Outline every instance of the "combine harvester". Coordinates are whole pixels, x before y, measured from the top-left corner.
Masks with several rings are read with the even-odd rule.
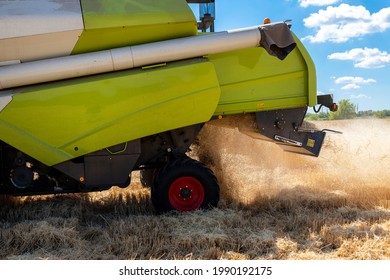
[[[115,186],[128,187],[132,171],[140,170],[143,184],[151,187],[152,201],[157,211],[188,211],[217,206],[219,199],[219,188],[215,175],[205,165],[185,155],[205,123],[232,115],[255,117],[259,135],[280,144],[286,150],[318,156],[325,136],[325,131],[305,131],[300,128],[308,107],[320,104],[333,110],[337,108],[331,96],[317,96],[315,67],[305,48],[290,30],[287,22],[269,23],[254,27],[218,33],[199,34],[198,30],[213,29],[214,1],[165,0],[161,1],[129,0],[0,0],[0,120],[1,194],[34,195],[102,191]],[[188,3],[199,3],[201,12],[201,22],[197,21]]]

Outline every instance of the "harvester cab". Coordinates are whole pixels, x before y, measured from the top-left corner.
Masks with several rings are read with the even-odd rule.
[[[198,30],[200,30],[204,32],[208,31],[213,32],[215,31],[214,24],[216,18],[215,5],[215,0],[187,0],[187,3],[192,4],[199,4],[198,6],[199,16],[199,20],[197,24]]]
[[[252,118],[258,134],[283,146],[286,150],[318,156],[325,136],[325,131],[308,131],[301,128],[307,108],[319,104],[335,109],[331,96],[317,98],[315,66],[309,54],[286,22],[268,23],[253,27],[198,35],[199,31],[214,31],[215,1],[166,0],[162,1],[123,0],[18,0],[12,1],[0,0],[0,24],[5,27],[0,29],[0,193],[15,195],[31,195],[85,192],[106,190],[114,186],[129,187],[132,171],[140,171],[142,184],[151,188],[151,199],[157,211],[188,211],[217,206],[219,199],[219,185],[213,172],[203,164],[185,155],[205,123],[237,117],[244,119]],[[189,3],[200,5],[200,20],[195,18]]]

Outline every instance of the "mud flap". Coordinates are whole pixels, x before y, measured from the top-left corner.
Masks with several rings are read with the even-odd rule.
[[[286,151],[296,153],[318,157],[322,147],[326,133],[325,131],[340,133],[336,131],[325,129],[320,131],[315,129],[311,124],[305,123],[303,128],[302,126],[307,108],[296,108],[292,109],[284,109],[265,111],[255,113],[231,115],[209,121],[210,125],[222,126],[228,128],[238,128],[239,132],[244,134],[254,139],[272,142],[277,144]]]
[[[314,156],[318,157],[326,134],[324,131],[319,131],[314,129],[306,130],[301,128],[307,109],[308,108],[294,108],[292,109],[286,109],[258,112],[256,114],[256,121],[260,134],[272,141],[280,145],[285,151],[297,153]]]
[[[310,132],[299,132],[305,135],[303,142],[294,141],[283,139],[281,139],[277,136],[275,136],[276,143],[281,145],[284,151],[291,152],[308,155],[314,156],[318,157],[325,137],[326,133],[322,131],[312,131]]]

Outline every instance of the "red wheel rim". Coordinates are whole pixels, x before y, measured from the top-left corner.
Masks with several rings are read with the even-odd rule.
[[[193,211],[199,208],[202,204],[205,198],[204,189],[201,183],[196,179],[192,177],[180,177],[173,182],[169,190],[169,200],[173,208],[179,211]]]

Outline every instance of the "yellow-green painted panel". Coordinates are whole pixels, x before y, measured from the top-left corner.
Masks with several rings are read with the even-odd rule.
[[[210,62],[190,62],[176,63],[163,67],[144,70],[132,70],[48,84],[19,90],[11,102],[0,114],[0,134],[3,140],[18,149],[48,165],[53,165],[100,149],[160,132],[207,121],[212,117],[220,96],[220,90],[213,66]]]
[[[124,26],[133,26],[154,25],[163,23],[168,24],[183,22],[195,21],[195,17],[185,0],[166,0],[162,1],[150,0],[123,0],[119,1],[105,0],[81,0],[81,3],[85,27],[87,29],[100,29]]]
[[[193,36],[197,34],[197,22],[194,15],[185,0],[166,0],[162,1],[146,0],[125,0],[121,1],[101,0],[81,0],[85,29],[77,43],[73,51],[74,54],[140,44],[189,36]]]
[[[210,61],[214,63],[221,88],[221,97],[215,115],[226,114],[233,114],[245,112],[251,112],[284,108],[311,106],[316,105],[316,78],[314,65],[309,55],[297,38],[297,47],[286,59],[282,61],[270,55],[262,48],[252,48],[209,56]]]

